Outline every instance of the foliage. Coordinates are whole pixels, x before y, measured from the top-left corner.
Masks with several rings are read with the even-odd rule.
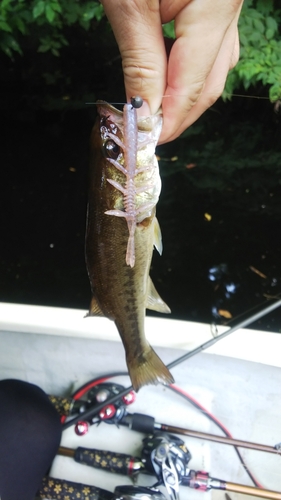
[[[269,98],[273,102],[281,98],[281,35],[280,31],[281,15],[281,9],[277,8],[278,2],[274,3],[274,0],[245,0],[243,6],[239,22],[240,50],[240,59],[237,65],[230,73],[228,77],[223,95],[223,99],[230,99],[232,95],[239,87],[243,86],[246,91],[251,86],[256,86],[260,83],[264,86],[269,86]],[[170,38],[174,38],[174,23],[172,22],[163,26],[164,35]]]
[[[240,59],[237,65],[230,73],[227,80],[223,96],[225,99],[230,98],[234,91],[242,85],[246,91],[251,85],[257,87],[259,83],[269,87],[269,97],[272,102],[276,101],[281,98],[281,35],[280,30],[281,14],[281,10],[275,7],[273,0],[245,0],[244,6],[242,10],[239,22],[240,50]]]
[[[88,41],[88,36],[92,35],[94,28],[100,27],[100,36],[103,41],[106,34],[106,23],[102,24],[100,22],[104,15],[102,4],[95,0],[0,0],[0,48],[9,58],[14,59],[16,53],[26,55],[26,45],[30,49],[39,53],[54,56],[52,60],[58,59],[62,54],[62,49],[71,43],[71,51],[74,43],[78,28],[85,41],[84,48]],[[258,95],[266,89],[267,94],[272,102],[281,100],[281,34],[280,30],[281,18],[280,0],[245,0],[239,22],[241,54],[240,60],[236,66],[229,74],[223,95],[224,100],[230,99],[233,93],[242,87],[247,90],[252,86],[251,92]],[[40,78],[44,78],[46,83],[54,88],[59,80],[61,87],[66,88],[71,77],[67,72],[68,68],[60,69],[48,59],[43,59],[43,54],[40,62],[41,70]],[[164,35],[174,39],[174,21],[163,26]],[[63,76],[57,77],[58,71]],[[84,92],[89,92],[90,85]],[[47,68],[43,67],[47,60]]]
[[[2,0],[0,4],[0,49],[13,59],[13,52],[23,53],[21,44],[22,42],[22,36],[31,36],[35,38],[38,52],[45,52],[49,51],[55,56],[59,56],[62,47],[68,45],[68,41],[64,33],[65,28],[77,24],[86,30],[90,28],[93,20],[99,21],[103,15],[103,8],[98,1],[84,0],[85,1],[69,0]]]
[[[174,21],[172,21],[164,25],[163,26],[163,33],[165,37],[171,38],[175,38],[175,32],[174,25]]]

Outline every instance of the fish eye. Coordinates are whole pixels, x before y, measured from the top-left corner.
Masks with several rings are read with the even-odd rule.
[[[113,140],[110,139],[105,142],[104,147],[105,156],[115,160],[117,159],[120,153],[120,146],[116,144]]]

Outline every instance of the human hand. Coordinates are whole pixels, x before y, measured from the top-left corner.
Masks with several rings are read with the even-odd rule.
[[[237,63],[239,55],[239,42],[237,24],[243,0],[102,0],[105,12],[110,22],[118,44],[122,59],[125,87],[128,100],[135,95],[140,95],[145,101],[138,113],[142,115],[155,114],[162,105],[163,115],[163,127],[159,143],[171,141],[177,137],[194,122],[216,101],[223,91],[228,71]],[[176,38],[168,58],[161,25],[175,19],[175,30]]]

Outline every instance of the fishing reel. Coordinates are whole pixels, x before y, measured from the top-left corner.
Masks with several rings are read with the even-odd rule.
[[[126,410],[127,406],[133,403],[136,397],[134,392],[132,391],[119,399],[113,404],[106,404],[106,401],[124,391],[124,386],[114,383],[108,383],[104,382],[95,386],[88,391],[86,396],[87,400],[86,400],[83,408],[88,409],[104,402],[105,405],[95,417],[89,421],[83,421],[83,411],[80,410],[81,416],[81,420],[76,424],[75,429],[76,434],[83,435],[88,431],[89,425],[95,424],[99,424],[102,422],[112,425],[118,425],[121,420],[126,414]]]
[[[131,404],[135,401],[135,393],[131,390],[127,395],[123,396],[113,404],[106,405],[106,401],[113,396],[117,395],[123,391],[125,387],[119,384],[109,383],[103,383],[96,386],[89,391],[88,395],[88,399],[90,399],[92,404],[99,404],[105,402],[105,406],[99,413],[96,418],[92,419],[92,423],[99,423],[102,421],[108,424],[113,424],[117,425],[124,416],[126,412],[126,407]]]
[[[139,486],[123,485],[125,486],[117,486],[114,491],[114,499],[117,500],[166,500],[166,498],[158,489]]]
[[[178,499],[179,491],[179,486],[189,473],[188,464],[191,458],[191,454],[185,445],[184,441],[177,437],[171,434],[164,434],[160,432],[156,432],[155,434],[149,436],[143,440],[142,461],[149,472],[157,476],[157,482],[153,487],[164,485],[171,499],[176,500]]]

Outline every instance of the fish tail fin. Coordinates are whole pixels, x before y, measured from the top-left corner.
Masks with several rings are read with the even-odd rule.
[[[171,384],[174,382],[174,379],[170,372],[156,353],[150,345],[148,345],[148,349],[136,358],[131,359],[127,356],[127,364],[131,380],[133,387],[136,392],[144,385],[152,384],[157,385],[158,383]]]

